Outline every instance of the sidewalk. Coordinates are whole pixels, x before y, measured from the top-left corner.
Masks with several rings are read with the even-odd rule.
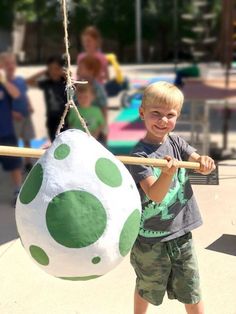
[[[82,282],[73,282],[57,279],[45,273],[30,259],[21,245],[17,235],[13,208],[8,205],[11,200],[11,185],[8,175],[0,170],[0,314],[132,314],[134,282],[135,278],[133,270],[130,265],[128,257],[116,268],[106,275],[98,279]],[[206,310],[206,314],[236,314],[236,202],[234,197],[236,189],[236,160],[226,160],[219,163],[219,174],[220,184],[216,186],[199,185],[193,186],[198,203],[202,213],[204,224],[193,232],[198,256],[203,294]],[[40,92],[32,89],[30,93],[35,109],[34,120],[36,124],[37,137],[41,137],[46,134],[43,117],[44,109],[42,96]],[[171,301],[165,298],[164,303],[159,307],[150,306],[148,313],[173,314],[180,314],[185,313],[183,305],[175,301]],[[235,135],[229,137],[230,148],[234,146]],[[111,121],[118,112],[111,110],[109,115]],[[26,71],[36,71],[30,68]],[[221,135],[215,134],[216,138]]]
[[[0,314],[73,314],[77,313],[84,314],[131,314],[134,283],[134,274],[127,257],[118,267],[103,277],[88,282],[70,282],[57,279],[46,274],[30,259],[22,247],[16,233],[14,217],[14,210],[6,204],[6,197],[0,208]],[[203,293],[207,314],[236,314],[236,300],[235,296],[236,288],[236,221],[235,202],[234,198],[236,182],[236,161],[223,161],[219,167],[220,175],[220,184],[216,186],[193,186],[201,210],[204,222],[203,226],[194,231],[195,241],[201,273]],[[184,307],[176,301],[169,301],[166,297],[164,303],[158,310],[151,305],[148,313],[177,314],[184,313]],[[0,195],[7,193],[10,185],[7,177],[4,177],[5,183]]]

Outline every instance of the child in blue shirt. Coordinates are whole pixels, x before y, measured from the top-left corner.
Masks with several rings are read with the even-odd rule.
[[[5,55],[4,53],[0,55],[0,145],[9,146],[17,146],[17,137],[16,139],[14,128],[12,116],[12,103],[13,99],[17,99],[20,95],[20,93],[17,87],[9,81],[7,79],[6,74],[4,70],[4,61]],[[14,187],[13,204],[15,205],[16,198],[19,192],[22,182],[22,176],[21,169],[22,163],[21,158],[16,157],[12,157],[0,156],[0,163],[5,171],[7,171],[10,173],[11,177]]]
[[[12,100],[12,109],[13,121],[16,135],[17,139],[22,139],[24,147],[30,147],[30,142],[35,136],[33,124],[31,119],[31,115],[33,111],[29,98],[27,94],[27,86],[24,78],[15,75],[17,65],[15,56],[11,53],[4,53],[4,68],[6,73],[7,79],[17,87],[20,92],[20,96],[17,98]],[[28,171],[32,168],[31,158],[25,158],[25,170]]]

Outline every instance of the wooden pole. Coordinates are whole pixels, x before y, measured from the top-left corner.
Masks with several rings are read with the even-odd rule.
[[[0,155],[5,156],[24,157],[39,158],[44,154],[46,150],[42,149],[25,148],[6,146],[0,146]],[[145,158],[140,157],[122,156],[116,156],[121,162],[125,164],[138,165],[144,165],[156,167],[163,167],[167,165],[167,161],[165,159]],[[179,168],[195,169],[196,170],[200,168],[200,164],[197,162],[178,161],[177,166]]]

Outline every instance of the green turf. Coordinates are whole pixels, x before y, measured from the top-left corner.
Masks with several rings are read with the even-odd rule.
[[[108,143],[107,145],[109,150],[114,154],[123,154],[128,155],[136,144],[138,142],[136,141],[108,141]]]
[[[133,122],[140,119],[139,117],[139,113],[137,108],[124,108],[116,118],[115,121],[118,122]]]

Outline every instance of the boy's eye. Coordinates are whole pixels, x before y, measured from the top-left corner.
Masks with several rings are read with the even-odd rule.
[[[175,114],[168,114],[167,117],[170,118],[175,117]]]
[[[156,111],[152,112],[152,114],[156,116],[160,116],[160,113]]]

